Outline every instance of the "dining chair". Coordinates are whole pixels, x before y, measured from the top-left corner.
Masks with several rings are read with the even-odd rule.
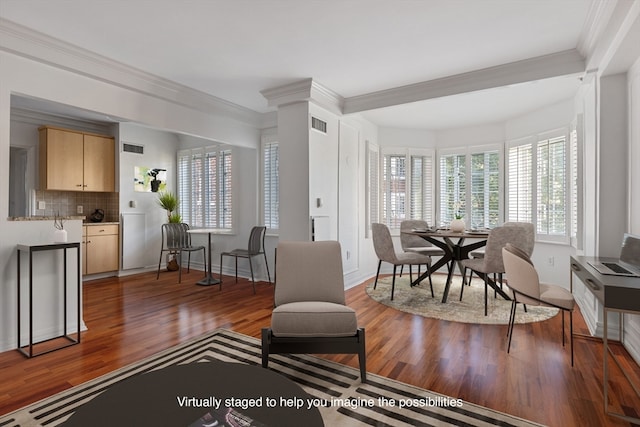
[[[427,270],[430,271],[431,260],[430,256],[414,252],[404,252],[400,253],[396,252],[389,229],[386,225],[378,223],[372,223],[372,238],[375,252],[379,259],[376,276],[374,284],[374,289],[376,288],[379,276],[381,265],[383,261],[393,265],[393,273],[391,295],[391,301],[394,297],[395,283],[397,267],[404,265],[426,265]],[[432,297],[434,296],[432,280],[429,273],[429,281]]]
[[[444,251],[421,237],[416,235],[408,234],[406,233],[416,230],[428,230],[429,228],[428,223],[423,220],[403,220],[400,225],[400,239],[402,250],[405,252],[411,252],[431,256],[444,256]],[[404,265],[401,265],[400,278],[402,275]],[[412,274],[411,267],[409,264],[410,278]],[[418,267],[418,275],[420,275],[420,264]]]
[[[533,252],[535,244],[535,229],[533,223],[527,222],[521,222],[511,221],[509,222],[505,222],[502,226],[516,226],[524,228],[525,237],[526,241],[522,243],[521,249],[525,251],[530,257]],[[483,258],[485,253],[485,247],[469,252],[469,258]],[[467,282],[470,286],[473,272],[470,270],[468,282]],[[500,280],[501,285],[503,280]],[[494,278],[495,281],[495,275]]]
[[[282,241],[278,243],[275,273],[277,277],[274,294],[274,308],[272,312],[270,327],[262,329],[262,367],[267,368],[270,354],[279,354],[283,353],[358,354],[361,382],[366,382],[366,362],[365,329],[358,326],[356,311],[346,305],[341,245],[336,241]]]
[[[162,242],[156,280],[159,278],[160,269],[163,255],[166,252],[170,254],[174,254],[178,260],[178,274],[179,278],[178,283],[181,283],[182,263],[182,252],[187,252],[188,256],[187,273],[190,269],[190,261],[191,253],[202,250],[203,252],[204,271],[206,277],[207,268],[205,246],[193,246],[191,240],[191,236],[188,232],[190,226],[186,223],[166,223],[161,226]]]
[[[502,256],[502,248],[508,243],[521,247],[527,246],[529,237],[529,233],[526,227],[510,225],[512,226],[503,225],[492,229],[489,233],[485,250],[484,258],[465,259],[461,263],[466,270],[468,268],[484,281],[485,295],[485,316],[488,312],[488,290],[489,274],[498,274],[501,282],[501,276],[504,272],[504,266]],[[460,295],[462,301],[465,283],[463,279]],[[463,276],[465,275],[465,271],[463,271]]]
[[[222,252],[220,256],[220,287],[222,283],[222,275],[223,257],[228,256],[235,258],[235,280],[238,281],[238,258],[248,258],[253,288],[253,293],[256,294],[254,273],[253,269],[252,258],[263,254],[269,282],[271,281],[268,263],[264,243],[266,230],[266,226],[254,226],[251,230],[247,248],[235,249],[231,251]]]
[[[540,283],[536,269],[526,251],[509,243],[502,249],[502,251],[508,286],[512,292],[513,296],[509,321],[507,353],[509,353],[513,334],[517,304],[520,303],[532,306],[541,306],[554,307],[562,310],[562,342],[565,346],[565,327],[564,312],[569,311],[570,323],[571,366],[574,365],[573,330],[573,311],[575,307],[575,299],[570,291],[560,286]]]

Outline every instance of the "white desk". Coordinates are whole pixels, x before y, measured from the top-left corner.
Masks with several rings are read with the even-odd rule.
[[[198,285],[209,286],[217,284],[222,284],[220,280],[213,277],[212,272],[212,235],[217,234],[230,234],[230,231],[227,229],[211,228],[203,228],[199,229],[195,228],[193,229],[189,229],[187,233],[196,234],[208,234],[208,245],[207,249],[208,253],[208,270],[205,278],[197,282]]]

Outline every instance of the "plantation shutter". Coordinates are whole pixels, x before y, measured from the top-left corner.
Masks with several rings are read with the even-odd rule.
[[[498,151],[488,151],[486,152],[471,154],[471,224],[473,228],[492,228],[500,224],[500,178],[499,155]]]
[[[567,235],[566,227],[567,223],[566,209],[567,205],[566,180],[566,138],[562,136],[556,138],[539,141],[537,147],[537,222],[538,234],[562,236]]]
[[[279,229],[279,147],[277,142],[272,142],[264,144],[263,165],[263,192],[264,202],[263,206],[264,212],[264,225],[270,229]]]
[[[440,160],[440,223],[447,226],[455,217],[456,213],[464,215],[466,207],[465,199],[466,197],[466,154],[454,154],[450,155],[441,155]]]
[[[383,221],[389,228],[399,229],[401,221],[405,219],[406,180],[406,156],[402,155],[385,155],[383,162],[383,180],[384,184],[383,207]]]
[[[193,227],[232,228],[233,213],[232,208],[232,152],[229,148],[225,150],[215,147],[210,147],[179,151],[177,155],[178,195],[180,206],[179,210],[183,220]]]
[[[370,233],[371,223],[380,223],[380,152],[378,146],[367,142],[367,155],[366,159],[367,163],[367,182],[368,188],[366,192],[367,202],[367,219],[366,234],[368,237]]]
[[[433,160],[432,156],[411,155],[411,177],[410,200],[410,215],[411,219],[422,220],[426,221],[429,225],[433,225],[433,198],[432,194],[433,184]]]
[[[531,143],[529,143],[510,147],[508,161],[508,221],[533,222],[532,214],[533,190],[532,183],[533,177],[532,158],[533,152]]]

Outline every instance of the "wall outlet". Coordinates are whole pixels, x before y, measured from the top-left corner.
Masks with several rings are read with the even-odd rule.
[[[83,214],[83,206],[81,205],[77,205],[77,214]]]
[[[38,209],[41,210],[45,210],[46,208],[46,202],[44,201],[38,201]]]
[[[555,260],[553,256],[549,257],[548,258],[548,266],[554,266],[554,264]]]

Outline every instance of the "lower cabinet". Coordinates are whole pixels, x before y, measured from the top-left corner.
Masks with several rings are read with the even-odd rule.
[[[83,249],[83,274],[87,275],[118,270],[119,268],[119,225],[115,224],[108,224],[104,225],[90,225],[84,226]]]

